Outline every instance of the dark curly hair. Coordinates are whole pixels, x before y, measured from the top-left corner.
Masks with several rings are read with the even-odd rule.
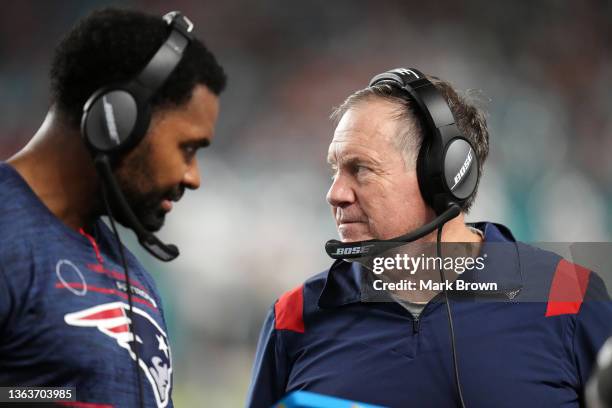
[[[331,115],[332,120],[338,122],[345,113],[359,103],[374,98],[380,98],[396,105],[395,119],[401,120],[404,124],[395,139],[398,148],[403,153],[406,166],[411,169],[416,168],[416,163],[423,139],[423,127],[422,118],[416,112],[412,102],[406,99],[405,94],[396,87],[383,83],[354,92],[339,106],[334,109]],[[427,76],[447,102],[454,117],[458,128],[471,143],[478,158],[480,177],[474,193],[470,198],[463,203],[462,210],[467,214],[473,204],[483,171],[483,167],[489,152],[489,134],[485,114],[478,108],[469,102],[467,98],[458,94],[450,83],[433,76]]]
[[[168,36],[170,29],[160,16],[155,16],[136,11],[111,8],[106,8],[93,12],[78,23],[62,40],[56,48],[50,71],[51,101],[65,114],[71,125],[79,126],[84,104],[93,92],[102,87],[130,79],[138,74],[145,66]],[[190,98],[194,87],[198,84],[206,85],[214,94],[219,95],[226,86],[226,75],[211,52],[199,40],[195,39],[187,47],[181,61],[152,99],[151,104],[154,109],[169,106],[177,106],[187,102]]]

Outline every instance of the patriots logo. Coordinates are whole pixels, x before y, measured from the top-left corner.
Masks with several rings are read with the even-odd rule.
[[[166,333],[161,328],[146,312],[133,306],[134,327],[136,340],[139,344],[139,356],[138,364],[145,374],[152,388],[158,408],[166,407],[169,401],[172,369],[171,354]],[[135,340],[129,330],[130,319],[128,315],[129,306],[122,302],[113,302],[92,307],[84,310],[66,314],[63,318],[67,324],[79,327],[97,327],[99,331],[116,340],[119,346],[127,350],[132,359],[136,361],[136,355],[132,352],[129,343]]]

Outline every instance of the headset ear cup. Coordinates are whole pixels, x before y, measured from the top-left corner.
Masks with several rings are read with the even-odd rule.
[[[478,158],[473,147],[469,141],[462,137],[451,140],[448,144],[444,153],[443,174],[443,181],[445,189],[448,192],[451,199],[459,203],[463,203],[473,195],[477,187],[479,176],[479,167]]]
[[[444,146],[434,146],[429,138],[424,141],[417,160],[417,177],[421,193],[426,204],[439,215],[446,210],[451,203],[455,203],[461,206],[473,195],[476,189],[479,177],[479,171],[478,158],[470,142],[462,137],[455,137]]]
[[[85,104],[81,127],[82,134],[86,143],[92,152],[109,154],[126,150],[133,145],[134,130],[136,129],[140,109],[136,99],[129,91],[120,88],[108,89],[103,88],[92,95]]]

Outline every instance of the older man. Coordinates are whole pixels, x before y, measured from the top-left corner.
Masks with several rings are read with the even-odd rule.
[[[579,406],[596,351],[612,332],[612,308],[609,302],[586,301],[607,298],[600,277],[551,253],[516,242],[507,227],[490,223],[465,224],[464,215],[472,205],[488,149],[488,132],[483,115],[456,93],[448,83],[428,77],[413,69],[398,69],[376,76],[368,87],[349,96],[333,115],[339,120],[327,155],[334,174],[328,197],[341,241],[329,241],[327,251],[337,261],[327,270],[281,296],[269,312],[260,337],[247,404],[252,407],[268,407],[288,392],[301,389],[390,407],[454,407]],[[389,257],[389,250],[400,244],[432,246],[434,256],[441,257],[439,241],[467,243],[467,253],[476,259],[471,269],[461,275],[461,281],[469,283],[467,290],[452,286],[458,274],[449,279],[448,291],[432,286],[385,290],[379,298],[370,296],[381,286],[371,265],[376,258],[401,261],[399,251]],[[393,278],[402,268],[397,262],[388,270]],[[358,258],[359,262],[347,262],[345,258]],[[484,283],[492,285],[482,290],[477,289]]]

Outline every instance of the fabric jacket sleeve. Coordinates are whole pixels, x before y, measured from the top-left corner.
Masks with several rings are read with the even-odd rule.
[[[275,329],[275,319],[274,306],[268,312],[260,334],[253,367],[252,371],[251,382],[248,393],[246,405],[249,408],[268,408],[281,399],[285,393],[285,389],[289,370],[286,356],[281,343],[281,332]]]

